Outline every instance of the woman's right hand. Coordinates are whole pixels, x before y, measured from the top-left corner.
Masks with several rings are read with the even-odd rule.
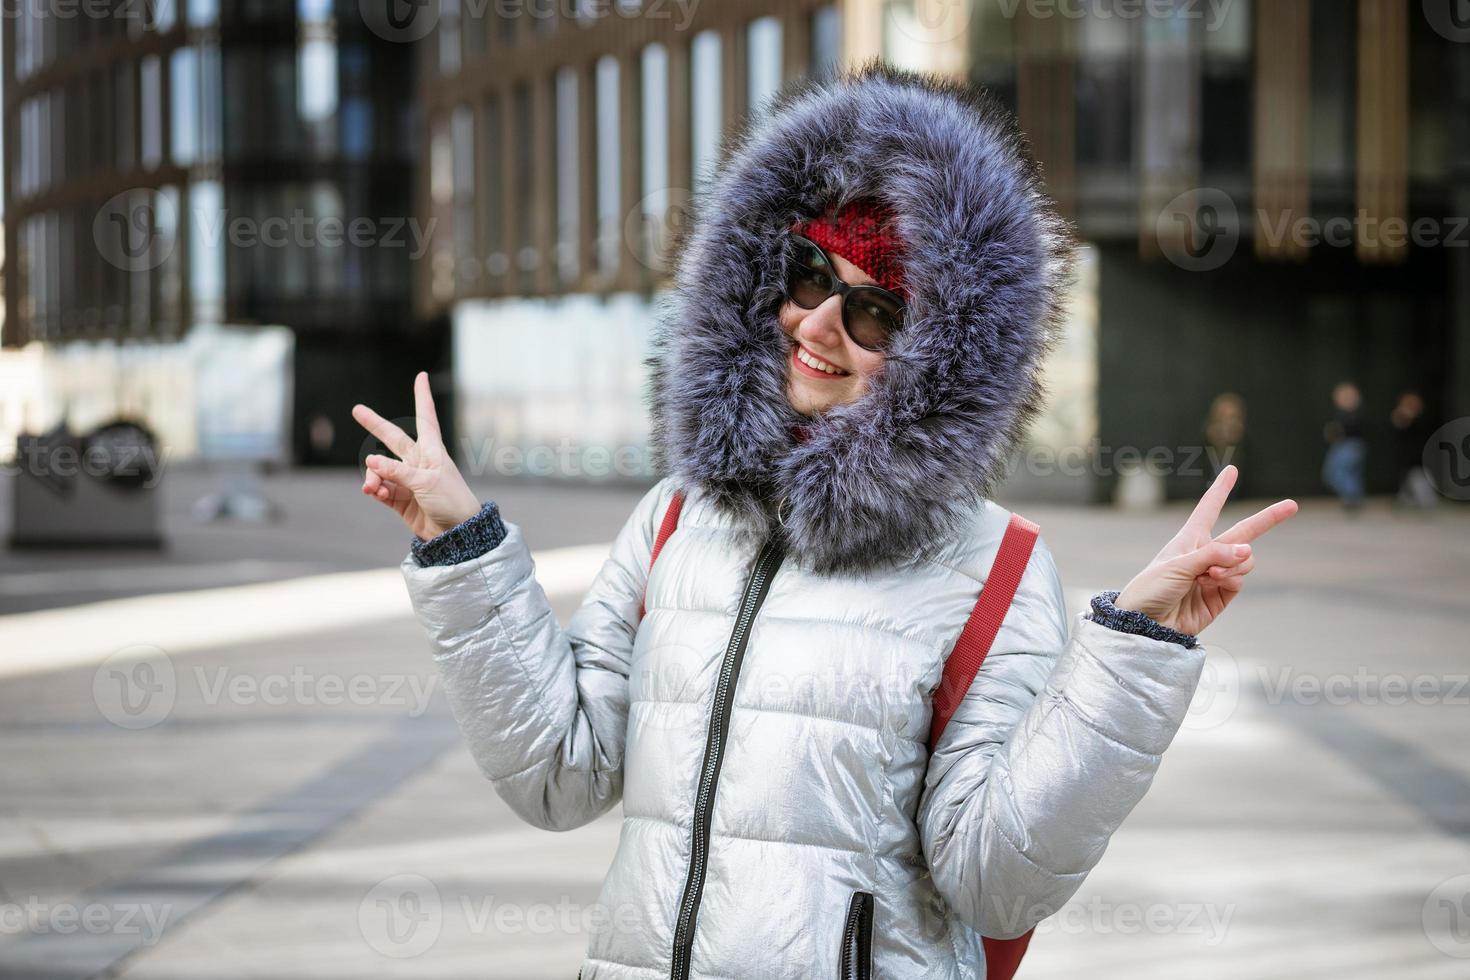
[[[361,491],[393,509],[418,538],[428,540],[473,516],[480,510],[480,503],[465,481],[444,446],[426,372],[419,372],[414,381],[417,440],[410,438],[402,429],[363,404],[354,405],[352,416],[396,455],[398,459],[376,454],[366,457],[367,472]]]

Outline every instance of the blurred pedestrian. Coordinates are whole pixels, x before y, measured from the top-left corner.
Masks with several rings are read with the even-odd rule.
[[[1203,429],[1207,462],[1211,482],[1218,478],[1225,466],[1232,464],[1241,469],[1243,462],[1243,445],[1246,429],[1246,409],[1243,397],[1233,392],[1223,392],[1212,400]]]
[[[1121,592],[1100,593],[1070,631],[1055,563],[1031,526],[985,498],[1039,403],[1041,370],[1061,313],[1071,242],[996,105],[957,82],[873,67],[792,91],[727,159],[694,224],[653,349],[652,406],[658,456],[672,472],[637,504],[570,625],[559,627],[521,530],[471,493],[442,444],[426,375],[416,378],[417,439],[360,404],[353,414],[400,459],[373,454],[361,492],[394,509],[415,535],[401,567],[456,719],[482,771],[517,814],[543,829],[572,829],[623,803],[623,832],[600,902],[630,915],[602,916],[592,931],[582,979],[815,976],[1008,977],[1030,928],[1070,899],[1146,789],[1188,708],[1205,663],[1195,635],[1226,610],[1254,565],[1250,542],[1296,511],[1284,500],[1216,535],[1213,528],[1237,472],[1228,466],[1179,532]],[[979,676],[950,650],[995,647]],[[976,595],[1000,596],[992,617]]]
[[[1340,499],[1347,512],[1354,513],[1361,507],[1365,494],[1365,472],[1367,451],[1366,426],[1361,413],[1361,393],[1354,383],[1345,380],[1334,387],[1332,395],[1334,415],[1324,428],[1324,437],[1328,445],[1322,471],[1323,481]]]
[[[1427,410],[1423,397],[1416,391],[1410,390],[1402,393],[1389,417],[1394,432],[1398,485],[1396,504],[1422,509],[1434,508],[1437,504],[1438,496],[1424,466],[1424,454],[1425,446],[1437,427]]]

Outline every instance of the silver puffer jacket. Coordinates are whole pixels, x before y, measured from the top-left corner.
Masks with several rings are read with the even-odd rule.
[[[654,444],[669,475],[645,496],[623,528],[585,601],[564,629],[554,619],[519,527],[511,522],[492,548],[424,568],[411,556],[402,569],[466,742],[497,792],[523,819],[547,829],[574,829],[622,802],[623,828],[583,968],[584,980],[984,977],[982,935],[1007,939],[1024,933],[1071,897],[1150,782],[1185,713],[1203,667],[1204,648],[1114,630],[1085,617],[1069,625],[1054,561],[1039,542],[988,659],[931,756],[927,746],[933,690],[990,569],[1009,515],[985,498],[1040,400],[1040,364],[1056,333],[1071,247],[1014,134],[985,97],[952,83],[875,68],[790,91],[736,147],[695,212],[652,360]],[[790,223],[868,194],[894,211],[910,295],[907,321],[858,399],[809,418],[797,415],[784,394],[793,350],[777,324]],[[680,521],[649,576],[650,548],[676,486],[687,495]]]
[[[674,487],[665,479],[646,495],[626,523],[584,603],[563,630],[552,615],[519,527],[481,558],[441,568],[402,564],[416,613],[429,635],[447,695],[473,755],[499,794],[525,821],[551,830],[574,829],[623,802],[623,832],[596,911],[583,980],[840,978],[853,902],[871,901],[871,967],[866,976],[890,978],[984,978],[981,934],[1001,938],[1022,934],[1072,896],[1148,785],[1187,708],[1202,670],[1204,652],[1076,620],[1070,643],[1059,575],[1040,541],[991,653],[932,756],[926,749],[932,691],[991,566],[1009,514],[987,503],[949,549],[874,577],[815,575],[748,541],[696,493],[648,576],[652,543]]]

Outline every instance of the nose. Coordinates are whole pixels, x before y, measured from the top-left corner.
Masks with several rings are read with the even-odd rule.
[[[844,333],[841,323],[841,297],[835,295],[829,297],[816,308],[805,313],[798,326],[796,333],[799,340],[818,350],[837,351],[844,346]]]

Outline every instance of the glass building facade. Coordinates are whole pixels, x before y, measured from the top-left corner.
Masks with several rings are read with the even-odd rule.
[[[1118,477],[1117,452],[1159,449],[1181,456],[1208,450],[1203,430],[1215,399],[1233,394],[1246,407],[1245,437],[1236,448],[1245,494],[1321,493],[1322,426],[1331,414],[1329,394],[1336,381],[1354,380],[1363,391],[1375,491],[1397,486],[1396,449],[1389,414],[1403,391],[1418,390],[1442,421],[1470,414],[1470,237],[1456,233],[1470,193],[1470,37],[1445,4],[1406,4],[1396,0],[1246,0],[1214,6],[1193,3],[1034,5],[972,0],[964,26],[944,38],[965,51],[966,73],[1015,110],[1053,193],[1094,253],[1097,342],[1094,495],[1105,495]],[[883,0],[884,48],[901,51],[938,22],[924,13],[931,0]],[[1196,466],[1193,474],[1169,473],[1168,490],[1177,497],[1198,493],[1210,469]],[[933,60],[933,36],[919,50]]]
[[[412,263],[423,238],[413,198],[419,136],[413,93],[415,45],[382,34],[354,0],[160,0],[154,3],[86,4],[64,17],[51,5],[22,2],[5,38],[6,246],[10,257],[4,344],[157,341],[182,338],[195,324],[282,324],[296,333],[294,453],[299,460],[352,461],[358,448],[346,406],[389,383],[406,389],[411,367],[440,368],[445,354],[443,326],[412,317]]]

